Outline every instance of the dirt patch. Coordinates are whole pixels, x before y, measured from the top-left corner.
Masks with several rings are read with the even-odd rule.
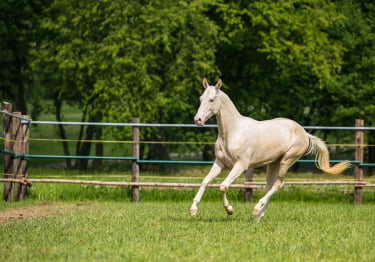
[[[47,202],[41,204],[38,206],[23,207],[6,210],[0,211],[0,224],[9,221],[23,219],[29,219],[37,217],[43,217],[60,214],[67,212],[82,204],[71,204],[55,203],[51,203]]]

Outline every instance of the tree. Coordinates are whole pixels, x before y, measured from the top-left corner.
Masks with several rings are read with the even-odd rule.
[[[218,64],[224,76],[224,80],[231,87],[228,91],[244,113],[259,119],[270,118],[280,116],[292,118],[305,125],[352,125],[356,117],[365,118],[368,125],[373,125],[374,106],[373,102],[374,92],[374,3],[367,1],[334,1],[330,2],[317,0],[313,1],[294,0],[292,1],[229,1],[220,9],[222,20],[218,19],[225,29],[227,39],[219,49]],[[370,157],[374,163],[373,148],[369,147]],[[369,133],[369,142],[374,140],[374,133]]]
[[[261,119],[276,117],[280,116],[292,118],[304,124],[319,124],[325,121],[320,115],[321,99],[328,100],[324,96],[327,89],[336,78],[342,66],[342,56],[344,49],[340,44],[331,40],[326,31],[336,23],[342,23],[343,17],[335,11],[334,5],[325,1],[316,0],[312,1],[296,0],[293,1],[261,1],[243,2],[229,1],[220,11],[224,23],[227,40],[219,49],[218,62],[225,81],[230,87],[228,91],[239,106],[242,113]]]
[[[85,121],[104,121],[129,122],[132,117],[140,117],[143,122],[185,122],[191,118],[197,99],[195,94],[200,88],[201,79],[205,76],[217,73],[214,63],[218,27],[204,15],[213,1],[154,1],[150,3],[139,1],[83,1],[61,0],[53,2],[46,12],[47,16],[43,20],[41,26],[45,36],[35,47],[33,68],[46,94],[51,94],[59,103],[69,101],[82,105]],[[94,136],[98,139],[101,134],[100,129],[86,127],[86,141]],[[156,139],[165,136],[164,130],[152,130],[144,134],[147,138]],[[90,144],[83,142],[78,150],[80,154],[90,154]],[[163,148],[158,157],[167,157],[167,152]],[[84,164],[80,168],[87,168]],[[150,152],[157,150],[151,148]]]
[[[26,97],[30,97],[36,92],[35,88],[32,84],[29,67],[30,58],[29,51],[34,40],[39,16],[45,6],[48,6],[48,0],[44,1],[27,1],[25,0],[13,1],[3,0],[0,5],[0,93],[1,97],[15,103],[15,106],[23,115],[28,113]],[[34,112],[31,113],[35,116]]]
[[[132,58],[139,65],[143,65],[144,75],[137,79],[132,78],[124,82],[123,93],[127,94],[129,89],[134,91],[124,98],[130,108],[126,109],[116,106],[110,110],[124,120],[129,119],[131,115],[140,116],[143,122],[176,123],[182,123],[191,122],[198,102],[197,96],[201,91],[201,81],[204,76],[215,74],[216,70],[214,63],[214,53],[216,49],[217,33],[217,26],[205,16],[205,11],[209,2],[195,1],[175,3],[162,1],[158,2],[154,1],[152,5],[145,6],[143,11],[140,7],[139,11],[148,15],[142,16],[131,27],[143,40],[137,55]],[[160,140],[165,141],[167,136],[169,140],[178,139],[184,139],[183,133],[159,128],[158,130],[152,129],[144,133],[144,139],[155,141]],[[164,159],[169,158],[167,148],[163,144],[151,145],[147,153],[147,158],[156,159]],[[132,89],[127,83],[137,86],[136,90]]]
[[[363,117],[368,125],[373,125],[374,106],[372,99],[374,92],[374,3],[363,0],[350,1],[296,0],[281,1],[195,0],[177,1],[105,1],[46,0],[27,3],[14,11],[8,1],[0,4],[1,11],[6,15],[23,18],[14,24],[0,20],[0,31],[6,40],[15,35],[26,48],[22,49],[22,86],[40,86],[39,94],[54,100],[57,121],[62,119],[61,106],[65,103],[77,104],[82,110],[82,121],[99,122],[129,122],[134,117],[140,117],[142,122],[175,123],[190,123],[197,107],[202,78],[206,77],[213,83],[221,74],[226,90],[242,113],[258,119],[265,119],[282,116],[294,119],[304,125],[333,125],[352,124],[354,118]],[[142,140],[181,140],[192,141],[196,139],[208,141],[209,134],[201,134],[196,131],[180,131],[155,128],[142,130]],[[13,89],[8,84],[18,79],[16,70],[3,66],[13,59],[10,44],[2,40],[2,73],[2,95]],[[148,145],[142,147],[143,157],[168,159],[168,151],[175,148],[162,145]],[[79,140],[102,139],[103,129],[83,126],[78,136]],[[77,142],[76,153],[86,155],[91,151],[91,143]],[[129,139],[130,132],[113,128],[113,133],[120,139]],[[104,145],[97,143],[96,147],[97,155],[101,154]],[[78,161],[79,168],[87,168],[87,161]],[[27,51],[32,47],[32,59],[28,59]],[[185,150],[201,150],[199,146],[189,147]],[[68,146],[64,143],[64,153],[70,154]],[[60,126],[60,136],[64,138],[64,128]],[[28,61],[33,61],[28,71]],[[30,30],[19,30],[23,26]]]
[[[344,24],[334,27],[330,34],[345,47],[345,52],[343,58],[344,62],[339,80],[332,88],[339,105],[335,109],[334,118],[335,122],[352,124],[355,118],[359,118],[364,119],[367,126],[375,126],[375,121],[374,117],[375,113],[374,97],[375,95],[375,48],[374,44],[375,40],[375,4],[370,1],[364,1],[358,0],[356,1],[336,1],[337,10],[342,13],[346,18]],[[375,163],[375,148],[370,146],[368,149],[368,162]],[[367,132],[368,144],[375,144],[375,132]],[[370,169],[369,174],[373,173],[375,169]]]

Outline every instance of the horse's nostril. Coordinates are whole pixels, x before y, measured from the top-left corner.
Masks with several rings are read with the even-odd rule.
[[[201,121],[203,120],[199,117],[195,119],[195,123],[198,125],[201,125],[203,121]]]

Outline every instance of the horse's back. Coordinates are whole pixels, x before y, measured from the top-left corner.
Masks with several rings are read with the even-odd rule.
[[[296,132],[294,131],[301,132],[301,131],[305,132],[302,126],[293,120],[286,118],[273,118],[275,119],[260,121],[262,123],[267,127],[274,128],[278,127],[281,128],[286,131],[291,132]]]
[[[228,166],[229,168],[238,160],[248,163],[251,166],[261,166],[275,161],[287,153],[292,151],[296,154],[303,154],[307,148],[308,142],[308,137],[302,126],[292,120],[284,118],[277,118],[269,120],[259,121],[244,116],[241,121],[237,123],[235,130],[226,140],[219,135],[216,145],[216,157]]]
[[[277,134],[284,135],[288,134],[289,135],[294,133],[297,134],[305,134],[305,130],[301,125],[294,121],[290,119],[284,118],[276,118],[268,120],[258,121],[251,118],[244,117],[243,128],[251,132],[253,136],[255,133],[262,136],[264,135],[275,134],[277,137]]]
[[[303,127],[296,122],[292,120],[284,118],[275,118],[275,119],[260,121],[247,121],[247,142],[245,147],[251,162],[256,165],[260,164],[260,165],[272,162],[289,152],[293,151],[293,154],[303,154],[308,144],[308,138]]]

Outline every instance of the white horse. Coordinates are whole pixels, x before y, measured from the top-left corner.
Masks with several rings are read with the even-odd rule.
[[[329,153],[324,142],[317,137],[307,133],[299,124],[289,119],[279,118],[263,121],[258,121],[240,114],[230,99],[220,88],[222,84],[221,80],[214,86],[210,86],[205,78],[203,80],[204,92],[200,98],[200,106],[194,120],[197,125],[203,126],[210,117],[216,115],[218,127],[218,137],[215,144],[215,154],[216,158],[211,169],[203,181],[193,201],[190,211],[190,215],[196,215],[198,211],[198,205],[207,185],[225,169],[231,169],[227,177],[220,185],[224,207],[229,215],[233,215],[233,208],[228,201],[226,195],[229,185],[247,169],[267,165],[267,194],[254,206],[253,213],[256,222],[263,217],[266,208],[272,195],[282,187],[286,172],[301,156],[312,153],[316,155],[317,167],[328,174],[339,174],[350,166],[349,162],[345,161],[331,167],[329,163]]]

